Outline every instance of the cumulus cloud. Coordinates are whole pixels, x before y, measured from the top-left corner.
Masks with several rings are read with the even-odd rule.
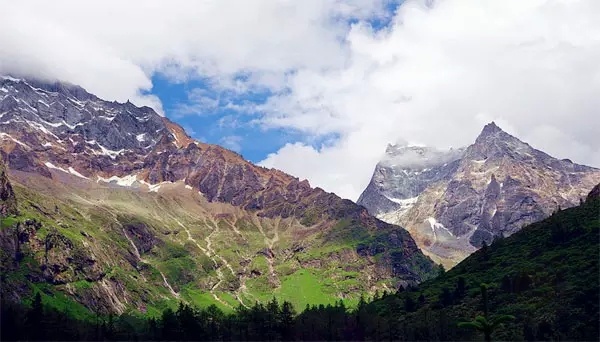
[[[380,30],[372,29],[368,19],[389,17],[386,8],[390,1],[354,0],[253,1],[213,0],[198,2],[180,0],[168,1],[10,1],[0,0],[2,15],[0,27],[0,73],[66,80],[81,85],[102,98],[152,106],[160,111],[161,103],[151,94],[151,76],[160,73],[173,82],[186,82],[198,78],[208,82],[215,94],[193,94],[191,105],[179,107],[181,115],[213,108],[220,90],[233,97],[260,89],[273,96],[258,104],[226,102],[227,108],[248,115],[249,107],[261,126],[304,133],[304,138],[281,148],[262,161],[263,165],[279,168],[347,198],[356,199],[366,185],[387,144],[401,140],[443,148],[462,146],[472,142],[485,123],[495,120],[502,128],[552,155],[600,167],[600,148],[598,141],[600,94],[600,1],[594,0],[406,0],[393,14],[390,25]],[[223,143],[238,150],[242,141],[234,136],[223,137]]]
[[[485,123],[494,120],[508,132],[553,155],[600,167],[600,146],[597,142],[600,126],[600,97],[596,96],[600,91],[600,27],[600,1],[544,1],[446,0],[442,1],[407,1],[399,7],[391,26],[383,31],[375,31],[363,23],[354,24],[346,37],[350,61],[342,68],[327,71],[301,70],[287,81],[289,91],[270,99],[264,107],[266,125],[297,128],[310,136],[337,132],[341,138],[335,145],[315,148],[306,144],[290,144],[265,159],[261,164],[280,168],[308,178],[315,184],[335,191],[345,197],[356,199],[366,184],[387,143],[402,138],[410,142],[430,145],[442,148],[465,146],[473,141]]]
[[[338,63],[344,58],[339,41],[347,28],[338,18],[361,18],[381,13],[385,1],[353,0],[322,1],[316,0],[294,1],[259,1],[212,0],[199,2],[182,0],[164,1],[157,0],[139,1],[104,0],[100,1],[3,1],[0,29],[0,72],[49,79],[59,79],[79,84],[104,98],[150,105],[161,111],[160,103],[146,92],[152,88],[150,77],[155,73],[162,73],[173,80],[181,82],[198,77],[209,78],[215,82],[230,83],[233,75],[242,72],[253,72],[257,81],[261,78],[271,83],[278,82],[286,71],[298,68],[325,68]]]

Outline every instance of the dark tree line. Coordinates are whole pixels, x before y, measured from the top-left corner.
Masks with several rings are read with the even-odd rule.
[[[2,303],[1,317],[2,323],[1,340],[122,340],[257,341],[327,340],[331,341],[364,340],[410,340],[435,337],[429,333],[424,333],[429,327],[407,325],[402,316],[414,312],[426,303],[424,296],[418,294],[418,288],[412,287],[405,290],[401,288],[396,294],[376,294],[372,299],[380,305],[369,304],[362,296],[356,308],[350,309],[341,301],[331,305],[307,306],[299,315],[292,304],[286,301],[279,303],[275,298],[265,305],[260,303],[248,308],[240,306],[230,313],[225,313],[214,305],[200,309],[181,303],[177,310],[165,309],[159,318],[142,318],[125,314],[118,316],[109,315],[85,321],[72,318],[68,312],[62,312],[44,306],[38,292],[30,308],[10,303]],[[461,290],[464,280],[457,285],[456,292]]]
[[[415,311],[421,304],[419,300],[406,299],[400,300],[399,294],[376,296],[374,300],[397,298],[392,302],[388,319],[378,313],[376,308],[362,298],[356,308],[349,310],[341,300],[333,305],[307,306],[299,315],[292,304],[286,301],[279,303],[275,298],[265,305],[258,303],[249,308],[240,306],[231,313],[225,313],[214,305],[200,309],[181,303],[176,310],[166,309],[159,318],[142,318],[126,314],[119,316],[110,315],[84,321],[75,319],[67,312],[58,311],[44,306],[38,292],[30,308],[12,303],[2,303],[1,314],[1,340],[129,340],[256,341],[331,340],[329,341],[403,339],[399,334],[404,333],[405,329],[398,329],[399,319],[394,315],[400,315],[407,310]]]
[[[465,340],[477,339],[479,331],[485,333],[485,339],[491,338],[491,332],[499,327],[498,315],[488,317],[487,291],[470,306],[477,312],[484,312],[471,322],[458,323],[470,318],[454,315],[457,307],[465,306],[463,299],[468,299],[469,290],[477,290],[462,277],[457,277],[454,287],[443,287],[436,297],[425,296],[419,287],[400,288],[396,294],[376,295],[370,303],[361,297],[357,307],[349,310],[341,300],[333,305],[307,306],[298,314],[292,304],[286,301],[279,303],[275,298],[266,304],[257,303],[249,308],[240,306],[230,313],[225,313],[213,305],[206,308],[196,308],[180,303],[176,310],[166,309],[158,318],[145,318],[124,314],[120,316],[98,316],[94,319],[84,320],[73,319],[71,314],[45,307],[38,292],[30,307],[3,302],[1,309],[1,331],[0,340],[95,340],[115,341],[124,340],[234,341],[320,341],[364,341]],[[542,340],[554,338],[561,322],[522,322],[521,332],[516,335],[528,340]],[[512,277],[506,276],[494,290],[495,296],[509,296],[530,286],[524,275],[518,274]]]

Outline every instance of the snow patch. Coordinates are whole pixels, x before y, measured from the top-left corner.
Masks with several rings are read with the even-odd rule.
[[[89,179],[89,178],[84,176],[71,167],[68,168],[70,169],[65,169],[55,165],[49,162],[45,162],[44,165],[49,168],[52,169],[58,170],[84,179]]]
[[[10,135],[6,133],[0,132],[0,138],[7,138],[24,147],[28,149],[29,149],[29,146],[22,142],[17,139],[14,138]]]
[[[52,123],[42,119],[39,120],[41,121],[45,124],[49,126],[57,128],[56,127],[62,126],[62,123]]]
[[[405,199],[401,199],[385,196],[388,199],[393,202],[403,205],[412,205],[416,203],[418,198],[418,196],[416,197]]]
[[[48,135],[50,135],[58,139],[58,137],[54,134],[51,132],[41,124],[33,121],[25,120],[27,124],[31,127],[44,133]]]
[[[97,116],[100,118],[108,121],[111,122],[113,121],[115,117],[113,116],[114,117],[104,116]]]
[[[101,148],[101,152],[94,151],[94,154],[99,155],[106,155],[110,157],[112,159],[114,159],[119,155],[121,154],[126,150],[122,149],[118,151],[110,150],[101,145],[96,142],[96,145]]]
[[[163,183],[159,183],[159,184],[150,185],[149,188],[149,192],[157,192],[158,194],[158,191],[160,188],[162,184]]]
[[[174,182],[166,181],[155,184],[151,184],[147,182],[142,179],[137,180],[137,175],[127,175],[122,177],[116,176],[112,176],[109,178],[105,178],[98,176],[97,178],[97,182],[102,182],[114,184],[125,187],[133,187],[136,183],[139,184],[146,185],[148,188],[148,192],[158,192],[162,185],[168,184],[172,184]]]
[[[167,184],[172,184],[174,183],[169,181],[165,181],[157,184],[149,184],[149,192],[157,192],[158,194],[158,190],[162,187],[160,186]]]
[[[81,174],[71,167],[69,167],[68,172],[78,177],[86,179],[90,179],[89,178]]]
[[[454,236],[445,226],[440,223],[438,223],[436,219],[432,217],[428,217],[426,220],[429,224],[433,232],[435,238],[437,237],[436,230],[438,229],[442,229],[446,231],[450,236],[454,237]]]
[[[116,176],[112,176],[109,178],[105,178],[98,176],[97,182],[101,181],[107,183],[112,183],[121,186],[131,187],[133,184],[137,182],[137,175],[126,175],[128,176],[120,177]]]
[[[67,124],[63,119],[62,122],[57,125],[61,126],[65,126],[72,130],[79,126],[83,126],[85,124],[83,123],[78,123],[74,125]]]
[[[11,81],[16,82],[21,82],[22,80],[22,79],[11,77],[12,76],[2,75],[4,76],[0,76],[1,79],[2,77],[2,79]]]

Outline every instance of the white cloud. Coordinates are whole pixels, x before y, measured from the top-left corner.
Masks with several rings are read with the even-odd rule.
[[[338,38],[343,37],[346,26],[335,20],[339,16],[369,17],[382,11],[383,1],[356,0],[334,1],[307,0],[299,1],[268,1],[205,0],[201,2],[181,0],[162,1],[158,0],[136,1],[105,0],[99,1],[17,1],[1,0],[0,37],[0,72],[64,80],[79,84],[101,97],[123,101],[130,99],[137,104],[149,104],[161,111],[160,103],[153,97],[142,94],[152,87],[150,76],[158,71],[175,80],[182,81],[197,77],[210,78],[214,81],[228,83],[234,74],[247,71],[259,74],[271,83],[280,78],[266,75],[280,75],[294,68],[326,68],[338,63],[344,58]]]
[[[66,80],[80,85],[105,99],[147,104],[161,111],[159,100],[145,93],[152,88],[151,76],[158,72],[179,83],[198,78],[210,81],[213,88],[241,95],[254,89],[267,89],[276,94],[263,105],[227,103],[228,109],[264,113],[258,118],[264,127],[284,128],[305,133],[304,141],[287,145],[261,162],[309,180],[315,185],[355,200],[368,181],[388,142],[403,140],[443,147],[470,144],[485,123],[494,120],[509,132],[555,156],[600,167],[599,129],[600,87],[600,1],[592,0],[409,0],[402,3],[389,28],[375,32],[361,19],[384,15],[386,1],[356,0],[249,1],[209,0],[198,2],[180,0],[170,1],[16,1],[0,0],[0,72]],[[213,96],[200,96],[201,105],[187,110],[200,110],[212,104]],[[332,135],[340,137],[314,149],[310,143]],[[222,142],[239,150],[241,141],[224,137]],[[358,20],[351,28],[346,23],[350,16]]]
[[[224,136],[224,137],[220,139],[220,144],[226,148],[239,153],[242,151],[242,145],[241,147],[242,138],[241,136],[231,135],[227,136]]]
[[[286,146],[264,160],[262,164],[282,169],[310,180],[314,184],[336,192],[344,197],[355,199],[367,184],[375,164],[387,144],[401,138],[411,142],[443,147],[467,145],[473,141],[485,123],[494,120],[509,132],[552,155],[600,167],[600,146],[597,142],[600,122],[600,74],[600,1],[545,1],[447,0],[442,1],[407,1],[400,8],[390,28],[382,32],[375,32],[363,24],[354,25],[347,36],[349,62],[342,68],[327,71],[301,70],[288,80],[289,91],[269,100],[265,108],[265,125],[292,127],[313,135],[336,133],[342,137],[335,145],[316,149],[298,144]]]

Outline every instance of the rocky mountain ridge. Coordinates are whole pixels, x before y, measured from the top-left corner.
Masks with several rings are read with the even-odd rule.
[[[128,102],[124,104],[104,101],[78,87],[60,83],[50,84],[33,81],[4,78],[0,84],[0,119],[2,150],[10,169],[38,173],[52,178],[50,170],[63,171],[81,178],[130,186],[146,186],[155,191],[164,183],[182,181],[200,191],[208,200],[228,203],[248,209],[258,211],[264,216],[303,217],[307,207],[306,202],[316,203],[321,207],[336,207],[352,206],[351,201],[345,201],[318,188],[312,189],[308,183],[274,169],[269,170],[249,163],[238,154],[216,145],[200,143],[190,138],[181,127],[160,116],[147,106],[139,108]],[[329,210],[327,216],[336,217],[335,210]]]
[[[473,144],[464,149],[454,150],[442,155],[451,155],[446,159],[438,158],[436,163],[411,170],[411,164],[382,162],[377,165],[371,182],[357,202],[383,220],[406,227],[422,249],[435,260],[450,267],[481,246],[484,241],[489,244],[496,237],[511,235],[522,227],[546,217],[559,207],[565,208],[576,205],[600,179],[600,170],[551,157],[505,132],[493,122],[485,126]],[[401,206],[391,206],[384,200],[368,200],[381,197],[392,198]],[[399,148],[403,152],[409,148]],[[423,152],[432,150],[421,148]]]
[[[0,82],[0,151],[6,163],[22,213],[10,219],[17,225],[0,233],[3,278],[11,279],[4,288],[9,298],[19,299],[27,295],[26,289],[44,287],[48,292],[66,294],[84,305],[101,311],[150,310],[178,300],[199,304],[213,303],[225,309],[257,301],[269,301],[274,294],[298,301],[296,305],[356,297],[361,293],[418,282],[435,274],[431,260],[425,257],[405,229],[378,220],[361,207],[280,171],[255,166],[236,153],[215,145],[204,144],[191,139],[182,128],[148,108],[102,100],[79,87],[60,83],[48,83],[4,77]],[[22,236],[19,246],[29,263],[15,262],[15,236]],[[311,292],[298,297],[298,285],[307,281]],[[29,222],[26,235],[21,232],[25,221]],[[55,243],[46,244],[49,235]],[[29,278],[17,277],[29,273]]]

